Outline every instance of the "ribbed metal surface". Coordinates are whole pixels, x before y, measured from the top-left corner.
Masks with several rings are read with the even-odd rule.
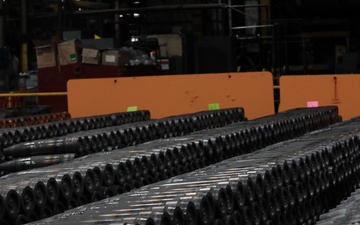
[[[316,224],[323,225],[333,225],[337,224],[348,225],[360,224],[360,203],[359,205],[360,197],[360,189],[358,189],[350,195],[348,198],[342,201],[340,205],[326,213],[320,216],[320,221]]]
[[[200,224],[206,225],[217,224],[314,224],[320,219],[332,218],[332,222],[325,221],[318,224],[350,224],[346,222],[357,222],[358,208],[355,194],[348,199],[353,201],[351,210],[349,204],[341,209],[328,212],[346,198],[360,186],[360,145],[359,136],[360,120],[353,120],[316,132],[311,133],[302,137],[282,142],[252,153],[232,158],[196,171],[177,176],[130,192],[70,210],[65,213],[31,224],[155,224],[167,225]]]
[[[35,169],[7,175],[0,180],[3,189],[8,190],[7,185],[27,186],[26,182],[41,182],[46,186],[45,193],[39,191],[41,197],[47,196],[47,203],[43,205],[37,204],[34,210],[38,218],[43,218],[61,211],[106,198],[141,187],[145,185],[181,174],[192,171],[234,156],[252,152],[265,146],[301,135],[311,130],[322,128],[339,120],[337,107],[323,107],[314,109],[297,109],[251,121],[236,123],[223,127],[200,131],[184,136],[158,140],[127,148],[87,155],[68,162],[41,169]],[[167,220],[168,215],[158,214],[153,218]],[[206,119],[202,123],[195,123],[200,127],[207,125],[213,127]],[[12,222],[15,218],[10,218],[5,212],[3,220]],[[176,214],[180,213],[179,208],[172,208]],[[209,200],[203,200],[205,205],[213,198],[209,195]],[[182,205],[190,210],[194,207]],[[169,136],[173,135],[167,131],[163,131]],[[225,193],[230,193],[229,188],[225,189]],[[170,126],[176,131],[178,126]],[[195,200],[195,208],[199,206]],[[152,209],[147,213],[152,214]],[[8,193],[2,193],[3,197]],[[197,196],[192,196],[197,200]]]

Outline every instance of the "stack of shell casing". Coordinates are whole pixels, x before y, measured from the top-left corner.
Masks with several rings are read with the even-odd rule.
[[[360,189],[357,189],[356,191],[351,194],[351,196],[341,202],[341,204],[336,207],[337,208],[332,209],[328,212],[320,216],[320,221],[316,224],[323,225],[335,225],[339,224],[344,225],[349,225],[360,224]]]
[[[25,116],[18,117],[6,118],[0,120],[0,128],[4,128],[19,127],[33,125],[58,121],[70,119],[71,117],[69,113],[67,112],[61,112],[61,113],[41,114],[37,115]]]
[[[319,223],[323,224],[346,224],[350,221],[355,222],[359,221],[359,202],[353,202],[352,207],[342,208],[328,212],[353,192],[360,186],[360,120],[354,120],[350,123],[341,123],[335,126],[305,135],[305,136],[276,144],[255,152],[232,158],[196,171],[184,174],[120,195],[73,209],[59,215],[35,222],[39,225],[48,224],[54,225],[67,224],[105,224],[188,225],[247,224],[251,225],[270,224],[282,225],[295,224],[315,224],[320,218],[335,217],[335,223]],[[355,201],[359,198],[354,195],[350,197],[351,201]],[[350,217],[351,221],[344,218]]]
[[[40,162],[45,161],[38,155],[44,155],[48,160],[53,154],[57,154],[55,162],[65,158],[68,159],[93,153],[121,148],[157,139],[183,135],[195,131],[205,129],[209,129],[245,120],[243,108],[230,108],[213,111],[206,111],[169,117],[157,120],[153,120],[143,121],[143,115],[149,115],[143,111],[131,112],[123,114],[113,114],[124,119],[126,114],[131,116],[125,121],[129,123],[124,125],[122,119],[112,119],[113,115],[109,116],[110,120],[101,120],[101,123],[92,121],[98,118],[104,118],[99,116],[76,120],[71,121],[81,121],[80,125],[70,127],[78,127],[77,132],[81,129],[87,132],[78,132],[52,139],[44,139],[12,145],[7,143],[3,146],[11,146],[3,149],[3,154],[8,158],[18,158],[1,164],[0,169],[5,172],[14,172],[37,167],[44,164],[34,163],[28,163],[35,161]],[[99,129],[110,121],[112,125]],[[39,156],[34,160],[30,157]],[[138,120],[137,115],[141,115]],[[114,125],[114,120],[118,123]],[[75,154],[70,156],[68,153]],[[133,121],[142,121],[135,123]],[[62,126],[67,128],[70,126]],[[8,140],[4,137],[3,140]]]
[[[21,143],[30,144],[27,142],[38,140],[63,136],[68,134],[102,128],[106,127],[117,126],[128,123],[150,120],[150,112],[147,110],[140,110],[142,111],[130,112],[124,112],[95,116],[79,118],[70,119],[34,125],[4,129],[0,129],[0,162],[12,160],[14,155],[9,154],[5,157],[3,149]]]
[[[3,192],[1,194],[4,199],[8,192],[15,189],[8,188],[8,186],[28,186],[23,181],[25,180],[33,185],[41,182],[46,187],[44,192],[40,191],[41,199],[47,199],[44,205],[35,209],[31,217],[43,218],[56,213],[106,198],[184,173],[192,171],[234,156],[249,153],[274,143],[301,135],[310,130],[325,127],[338,120],[337,107],[322,107],[318,108],[291,111],[250,121],[236,123],[222,127],[199,131],[190,135],[156,140],[135,146],[87,155],[67,162],[40,169],[36,169],[10,174],[2,177],[0,181]],[[9,216],[5,212],[4,221],[12,222],[18,218],[15,216]],[[26,213],[22,213],[20,208],[18,216],[32,220]],[[34,186],[29,187],[34,190]],[[16,192],[20,197],[20,192]]]

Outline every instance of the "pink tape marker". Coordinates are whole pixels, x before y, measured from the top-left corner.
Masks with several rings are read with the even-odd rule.
[[[308,100],[307,105],[308,108],[317,107],[319,106],[318,101],[309,101]]]

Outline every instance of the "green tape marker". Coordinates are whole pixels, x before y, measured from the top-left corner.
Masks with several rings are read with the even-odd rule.
[[[137,111],[137,106],[129,106],[127,109],[128,112],[132,112]]]
[[[213,103],[208,105],[209,110],[216,110],[220,109],[220,107],[219,103]]]
[[[77,57],[76,54],[70,54],[70,62],[76,62],[77,61]]]

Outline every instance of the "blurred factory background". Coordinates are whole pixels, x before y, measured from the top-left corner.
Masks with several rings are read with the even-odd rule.
[[[280,75],[308,74],[359,73],[359,39],[360,33],[358,26],[360,19],[358,12],[360,2],[353,0],[342,1],[330,0],[213,0],[174,1],[154,0],[95,0],[91,1],[65,0],[0,0],[0,90],[5,91],[39,87],[39,91],[65,91],[64,86],[69,78],[96,77],[100,73],[106,76],[131,76],[173,74],[188,74],[226,72],[271,71],[277,86]],[[75,60],[64,64],[58,57],[63,53],[55,47],[63,42],[77,40],[73,49],[77,56]],[[70,70],[68,78],[43,81],[43,74],[53,74]],[[41,55],[48,50],[42,48],[48,46],[58,51],[50,61],[48,55],[41,61]],[[77,67],[66,68],[68,63],[74,63]],[[103,62],[107,60],[113,60],[116,55],[116,63]],[[90,64],[98,64],[96,68],[86,68]],[[95,75],[86,71],[97,71]],[[103,52],[115,49],[115,52]]]

